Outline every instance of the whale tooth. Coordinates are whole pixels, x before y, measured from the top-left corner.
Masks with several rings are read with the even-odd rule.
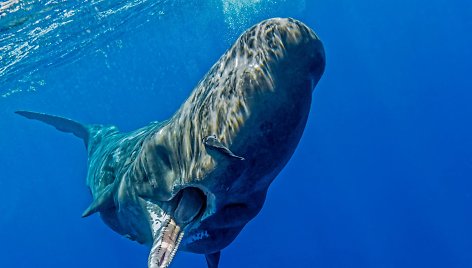
[[[174,202],[157,204],[145,199],[139,199],[143,208],[147,213],[152,233],[153,241],[148,261],[148,268],[163,268],[168,267],[177,251],[184,234],[184,229],[197,217],[204,207],[205,201],[203,192],[196,188],[184,188],[175,198]]]
[[[147,214],[150,225],[150,229],[152,233],[152,245],[148,260],[148,268],[167,268],[170,264],[177,251],[184,234],[183,229],[179,224],[178,225],[171,215],[164,210],[161,206],[146,199],[139,198],[142,207]]]
[[[149,257],[148,262],[148,268],[167,268],[172,261],[177,251],[181,241],[184,235],[184,233],[180,226],[168,215],[166,215],[166,223],[160,231],[157,236],[154,240]]]

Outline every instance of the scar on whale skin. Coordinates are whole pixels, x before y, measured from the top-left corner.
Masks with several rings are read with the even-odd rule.
[[[189,97],[168,121],[155,122],[129,133],[120,132],[116,126],[94,125],[85,125],[69,119],[41,113],[22,111],[16,113],[30,119],[38,120],[53,126],[63,132],[71,133],[84,141],[88,157],[88,169],[86,182],[92,193],[93,201],[82,215],[86,217],[98,212],[105,223],[117,233],[150,247],[148,268],[163,268],[169,266],[178,250],[204,254],[209,268],[217,268],[222,250],[234,240],[246,224],[258,214],[264,203],[268,187],[289,160],[300,140],[308,118],[313,92],[325,69],[325,57],[323,45],[316,34],[304,24],[291,18],[274,18],[261,22],[246,30],[215,64],[197,85]]]

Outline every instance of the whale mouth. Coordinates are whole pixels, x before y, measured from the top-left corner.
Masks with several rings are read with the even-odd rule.
[[[148,213],[150,225],[152,233],[152,245],[148,260],[148,267],[155,268],[164,268],[169,266],[174,256],[178,249],[187,228],[202,216],[206,206],[206,197],[201,189],[194,187],[187,187],[180,190],[170,201],[162,202],[153,202],[150,200],[145,200],[145,209]]]
[[[173,214],[177,224],[186,226],[193,222],[198,218],[202,216],[206,208],[207,199],[206,196],[202,190],[196,187],[186,187],[179,191],[178,194],[174,197],[172,202],[176,202],[177,204]]]

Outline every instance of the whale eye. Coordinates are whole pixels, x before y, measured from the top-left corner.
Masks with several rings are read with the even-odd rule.
[[[272,131],[273,126],[272,122],[265,122],[261,124],[259,128],[262,134],[265,135],[270,132]]]

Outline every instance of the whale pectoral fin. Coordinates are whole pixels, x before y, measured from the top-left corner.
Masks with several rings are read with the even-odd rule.
[[[113,208],[115,205],[113,197],[114,193],[114,184],[109,184],[97,195],[90,206],[83,212],[82,217],[87,217],[99,211],[101,211],[107,209]]]
[[[207,262],[208,268],[218,268],[219,261],[220,259],[221,251],[216,252],[211,254],[206,254],[205,257]]]
[[[159,231],[155,237],[148,260],[148,268],[167,268],[172,261],[178,249],[180,243],[183,237],[184,233],[182,229],[169,215],[165,215],[166,219],[165,223]]]
[[[219,141],[215,135],[211,135],[203,139],[204,144],[207,150],[214,151],[224,156],[240,160],[245,160],[243,157],[235,155],[235,154]]]

